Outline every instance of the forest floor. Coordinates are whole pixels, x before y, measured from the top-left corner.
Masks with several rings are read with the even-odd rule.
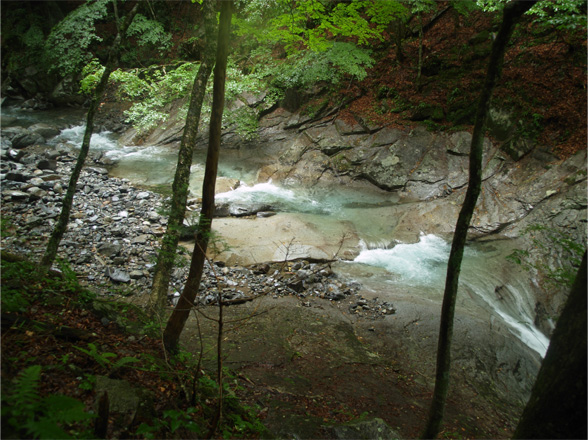
[[[434,353],[419,353],[411,343],[407,326],[394,325],[394,318],[373,320],[353,316],[332,302],[315,298],[304,302],[295,297],[265,298],[237,306],[224,307],[225,330],[221,339],[225,390],[224,420],[217,435],[227,438],[334,438],[336,425],[381,418],[402,438],[416,438],[425,424],[432,391],[431,358]],[[29,264],[2,259],[3,308],[2,325],[2,404],[11,408],[3,418],[3,439],[15,435],[14,426],[20,426],[17,436],[26,436],[22,429],[48,410],[23,406],[17,399],[24,385],[23,371],[36,364],[42,367],[36,401],[51,394],[67,395],[81,401],[86,409],[95,411],[100,394],[95,385],[100,377],[127,382],[150,396],[150,411],[110,412],[107,438],[146,438],[136,433],[141,423],[152,426],[154,438],[196,438],[190,430],[190,422],[200,426],[199,438],[205,434],[215,409],[215,379],[218,332],[215,318],[219,309],[211,305],[200,310],[190,319],[182,337],[184,349],[178,356],[166,357],[156,331],[146,335],[146,326],[153,331],[158,326],[147,320],[137,308],[96,299],[78,285],[74,274],[58,277],[38,278]],[[513,433],[519,409],[501,404],[489,396],[480,396],[465,378],[452,384],[441,438],[507,438]],[[80,422],[69,425],[48,413],[67,433],[82,433],[92,428]],[[179,421],[172,411],[180,410],[184,415],[192,407],[193,415]]]

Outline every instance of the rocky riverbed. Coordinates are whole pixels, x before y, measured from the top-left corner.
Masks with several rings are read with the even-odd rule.
[[[138,296],[137,302],[142,303],[148,295],[157,255],[159,239],[164,234],[166,225],[165,200],[160,194],[133,187],[127,179],[109,178],[107,169],[101,166],[97,157],[89,160],[80,177],[68,229],[62,241],[58,256],[65,261],[80,275],[80,282],[100,286],[101,293],[108,295]],[[5,223],[2,249],[30,255],[31,260],[39,260],[61,209],[61,202],[75,159],[76,152],[64,146],[55,149],[34,145],[19,149],[14,148],[9,139],[4,138],[2,153],[2,218]],[[316,297],[334,301],[345,301],[352,312],[374,318],[395,313],[394,306],[388,302],[364,298],[358,294],[361,286],[356,283],[343,281],[332,271],[328,261],[297,259],[293,249],[289,256],[285,251],[283,260],[256,264],[248,267],[239,266],[229,267],[222,261],[208,263],[197,301],[202,304],[215,303],[220,289],[224,300],[237,302],[262,295],[279,296],[294,295],[300,298]],[[183,248],[178,250],[178,264],[173,273],[170,305],[178,297],[187,277],[190,254]],[[191,209],[198,210],[197,201],[192,200]]]

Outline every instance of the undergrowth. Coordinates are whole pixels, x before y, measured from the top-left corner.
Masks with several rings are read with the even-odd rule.
[[[195,438],[207,434],[210,429],[210,420],[217,409],[218,385],[201,366],[201,357],[197,354],[181,351],[172,357],[164,354],[158,332],[160,324],[149,321],[136,306],[112,302],[96,296],[79,284],[75,273],[63,262],[61,272],[39,275],[34,264],[4,253],[1,264],[2,300],[2,438],[97,438],[98,422],[106,417],[107,434],[98,438]],[[238,379],[226,372],[227,379],[223,385],[223,418],[217,432],[224,438],[258,438],[265,429],[257,415],[258,409],[244,406],[238,394],[242,391]],[[134,390],[141,401],[134,414],[111,410],[106,416],[97,403],[105,391],[98,384],[113,380]],[[125,398],[110,390],[108,397],[111,403]]]

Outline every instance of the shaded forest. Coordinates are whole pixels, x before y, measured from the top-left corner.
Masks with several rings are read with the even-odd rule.
[[[144,310],[129,303],[109,301],[81,282],[65,261],[40,263],[2,250],[2,435],[6,438],[276,438],[264,424],[269,412],[262,395],[277,394],[284,411],[318,421],[323,438],[372,438],[374,433],[337,431],[337,426],[352,426],[366,419],[366,405],[360,396],[334,400],[327,395],[298,395],[262,386],[223,364],[223,303],[221,293],[214,316],[202,313],[215,329],[206,335],[198,334],[200,350],[170,349],[163,329],[168,314],[162,300],[154,303],[163,310]],[[228,43],[228,65],[218,50],[215,70],[205,95],[201,127],[219,123],[215,141],[220,146],[220,123],[236,126],[244,141],[254,140],[260,118],[279,107],[314,118],[334,109],[338,119],[360,127],[384,126],[408,131],[421,125],[433,132],[471,131],[476,123],[476,109],[505,2],[488,0],[479,2],[414,0],[410,1],[268,2],[235,2]],[[99,118],[112,111],[145,138],[165,121],[172,103],[188,102],[197,70],[204,64],[204,7],[188,2],[115,2],[99,0],[87,2],[4,2],[2,9],[2,105],[41,110],[63,107],[95,109]],[[488,136],[516,161],[538,146],[563,160],[586,148],[586,2],[539,1],[540,7],[522,18],[511,35],[489,109]],[[413,398],[430,400],[432,392],[415,379],[414,365],[365,366],[395,384],[394,416],[385,422],[398,424],[388,435],[420,436],[428,415],[411,404]],[[463,402],[452,401],[439,435],[443,438],[509,437],[515,430],[521,408],[504,407],[483,421],[458,416]],[[258,104],[211,112],[213,76],[217,103],[262,96]],[[2,218],[2,237],[19,234],[7,218]],[[224,318],[235,327],[256,317],[256,309],[247,317]],[[213,217],[214,195],[211,204],[200,225]],[[108,78],[104,98],[99,83]],[[200,264],[205,265],[207,234]],[[230,269],[210,264],[212,271]],[[316,270],[331,270],[328,262]],[[292,269],[285,263],[276,272]],[[392,429],[386,423],[373,429]],[[293,352],[289,362],[303,355]],[[410,427],[400,424],[405,416]]]

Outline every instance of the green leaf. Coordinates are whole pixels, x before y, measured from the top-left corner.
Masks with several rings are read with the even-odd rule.
[[[77,399],[62,395],[50,395],[43,400],[43,405],[47,410],[48,417],[59,423],[73,423],[91,419],[95,417],[95,415],[84,412],[85,405]]]
[[[72,437],[56,424],[54,420],[48,417],[42,417],[38,420],[30,420],[24,425],[32,435],[32,437],[43,439],[69,439]]]

